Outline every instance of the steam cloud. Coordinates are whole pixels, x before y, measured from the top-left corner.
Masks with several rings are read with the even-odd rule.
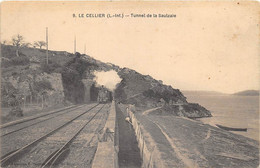
[[[102,72],[96,71],[94,73],[95,77],[94,79],[96,82],[98,86],[102,86],[103,85],[108,89],[111,91],[114,91],[116,89],[116,85],[120,82],[121,82],[121,78],[118,75],[116,71],[112,70],[106,72],[104,71],[100,71]]]

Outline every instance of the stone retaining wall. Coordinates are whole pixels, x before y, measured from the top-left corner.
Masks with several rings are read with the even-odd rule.
[[[152,146],[151,144],[148,145],[145,140],[144,131],[141,127],[142,127],[141,125],[136,118],[134,114],[130,109],[128,112],[128,113],[132,122],[133,127],[135,132],[138,144],[138,146],[140,150],[140,154],[143,161],[142,168],[162,168],[165,166],[161,163],[156,146]]]

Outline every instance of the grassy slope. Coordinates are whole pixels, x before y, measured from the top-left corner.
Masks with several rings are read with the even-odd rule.
[[[2,72],[2,77],[11,76],[16,75],[14,74],[19,74],[19,75],[31,73],[31,71],[28,67],[33,63],[39,64],[43,64],[46,60],[46,50],[43,49],[31,48],[24,47],[19,50],[19,54],[21,57],[25,57],[29,59],[31,61],[27,63],[29,64],[22,64],[18,65],[10,63],[8,60],[12,61],[12,60],[17,58],[15,54],[16,50],[14,46],[6,45],[2,45],[2,51],[1,49],[3,59],[2,60],[2,64],[1,68]],[[63,66],[70,58],[72,54],[65,53],[67,52],[59,51],[49,51],[49,60],[50,62],[54,62],[61,66]],[[41,72],[41,71],[37,69],[35,73],[37,73]],[[38,62],[34,62],[35,60],[40,61]]]

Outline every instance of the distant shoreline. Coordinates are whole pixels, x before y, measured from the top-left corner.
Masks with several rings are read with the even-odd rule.
[[[230,93],[232,94],[225,93],[214,91],[210,91],[194,90],[182,90],[181,92],[185,95],[192,95],[197,96],[195,95],[204,96],[202,95],[209,96],[259,96],[259,91],[255,90],[247,90],[239,92],[233,93],[234,94]]]
[[[233,95],[242,96],[259,96],[259,91],[255,90],[247,90],[239,92],[233,94]]]

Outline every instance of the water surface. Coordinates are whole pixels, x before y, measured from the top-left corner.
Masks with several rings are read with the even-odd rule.
[[[218,124],[225,126],[231,127],[244,128],[248,128],[247,132],[233,132],[259,141],[259,96],[245,96],[223,95],[200,95],[186,94],[188,102],[198,103],[206,108],[211,111],[213,117],[209,118],[205,118],[199,119],[203,122],[210,125],[215,126]]]

